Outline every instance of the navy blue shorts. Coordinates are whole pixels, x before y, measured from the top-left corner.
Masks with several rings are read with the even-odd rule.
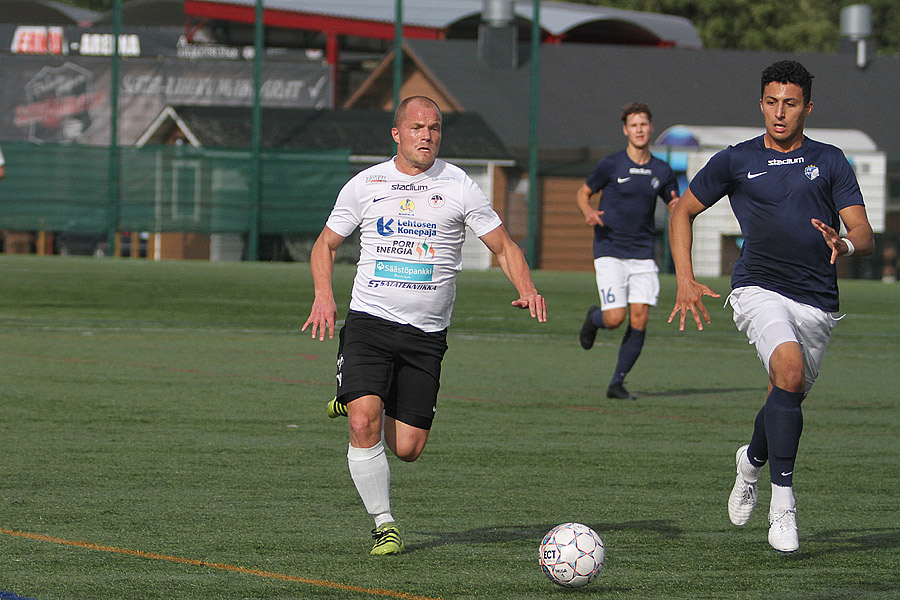
[[[400,324],[359,312],[350,311],[340,332],[337,365],[337,397],[339,402],[346,404],[362,396],[375,395],[382,399],[386,415],[414,427],[430,430],[436,410],[442,359],[447,349],[446,330],[430,334],[410,325]]]

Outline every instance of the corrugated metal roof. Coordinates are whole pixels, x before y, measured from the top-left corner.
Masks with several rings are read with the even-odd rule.
[[[668,15],[544,0],[541,4],[540,19],[542,28],[551,35],[558,36],[587,23],[602,21],[623,21],[639,26],[655,34],[662,40],[680,47],[693,48],[703,47],[699,35],[691,22],[685,18]],[[394,22],[396,8],[394,0],[263,0],[264,9],[321,15],[332,17],[387,23]],[[484,0],[408,0],[403,3],[403,25],[418,26],[442,30],[460,21],[481,14]],[[533,15],[533,5],[530,1],[514,3],[514,15],[530,21]],[[242,6],[255,6],[255,0],[211,0],[218,3]]]
[[[674,42],[677,47],[701,48],[702,44],[699,35],[691,21],[682,17],[646,12],[642,12],[598,6],[548,1],[541,1],[540,15],[542,28],[555,35],[561,34],[581,25],[595,21],[622,21],[636,24],[654,33],[663,40]],[[533,14],[533,6],[531,1],[515,4],[515,14],[531,21]],[[475,0],[479,5],[481,0]]]

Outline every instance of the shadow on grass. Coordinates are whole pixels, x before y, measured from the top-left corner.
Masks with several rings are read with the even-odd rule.
[[[532,526],[502,526],[473,529],[467,531],[434,533],[422,531],[415,532],[419,535],[430,537],[428,542],[406,544],[405,553],[448,545],[494,544],[528,540],[539,542],[548,531],[559,523]],[[619,523],[584,523],[598,532],[627,531],[652,531],[663,538],[676,538],[683,535],[683,530],[666,520],[642,520]]]
[[[681,396],[711,395],[748,392],[759,393],[763,398],[765,388],[761,386],[755,386],[753,387],[715,388],[679,388],[667,391],[649,392],[639,393],[640,397],[658,397]]]
[[[828,547],[805,552],[801,545],[801,555],[805,557],[813,557],[846,552],[868,551],[880,549],[893,549],[900,548],[900,529],[886,529],[865,531],[844,529],[824,531],[805,538],[801,537],[801,543],[805,541],[811,544],[818,544],[827,545]]]

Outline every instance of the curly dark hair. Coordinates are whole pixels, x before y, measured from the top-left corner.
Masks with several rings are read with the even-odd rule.
[[[648,105],[641,102],[634,102],[626,105],[622,108],[621,119],[623,123],[626,123],[627,117],[632,114],[646,113],[649,121],[652,122],[652,114]]]
[[[784,60],[775,63],[766,68],[762,73],[761,82],[761,98],[764,94],[766,85],[771,82],[776,82],[786,84],[788,83],[797,85],[801,88],[803,95],[805,105],[811,101],[811,89],[813,76],[803,65],[798,62],[789,60]]]

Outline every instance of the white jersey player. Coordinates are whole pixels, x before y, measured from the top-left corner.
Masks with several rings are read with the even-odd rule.
[[[337,395],[327,406],[329,416],[349,417],[350,442],[347,457],[351,476],[365,507],[375,521],[373,555],[402,553],[403,543],[390,506],[390,471],[383,443],[402,461],[416,461],[425,446],[436,410],[442,358],[446,350],[446,330],[449,325],[466,226],[470,227],[496,256],[500,266],[520,296],[510,304],[527,310],[540,322],[546,321],[546,302],[534,286],[526,260],[481,191],[462,170],[437,159],[441,138],[441,112],[433,101],[420,95],[401,101],[396,110],[391,136],[398,145],[398,155],[355,176],[342,190],[310,257],[316,296],[303,330],[311,326],[312,338],[333,338],[337,311],[331,285],[336,249],[358,226],[361,234],[361,252],[348,315],[341,330],[337,364]]]

